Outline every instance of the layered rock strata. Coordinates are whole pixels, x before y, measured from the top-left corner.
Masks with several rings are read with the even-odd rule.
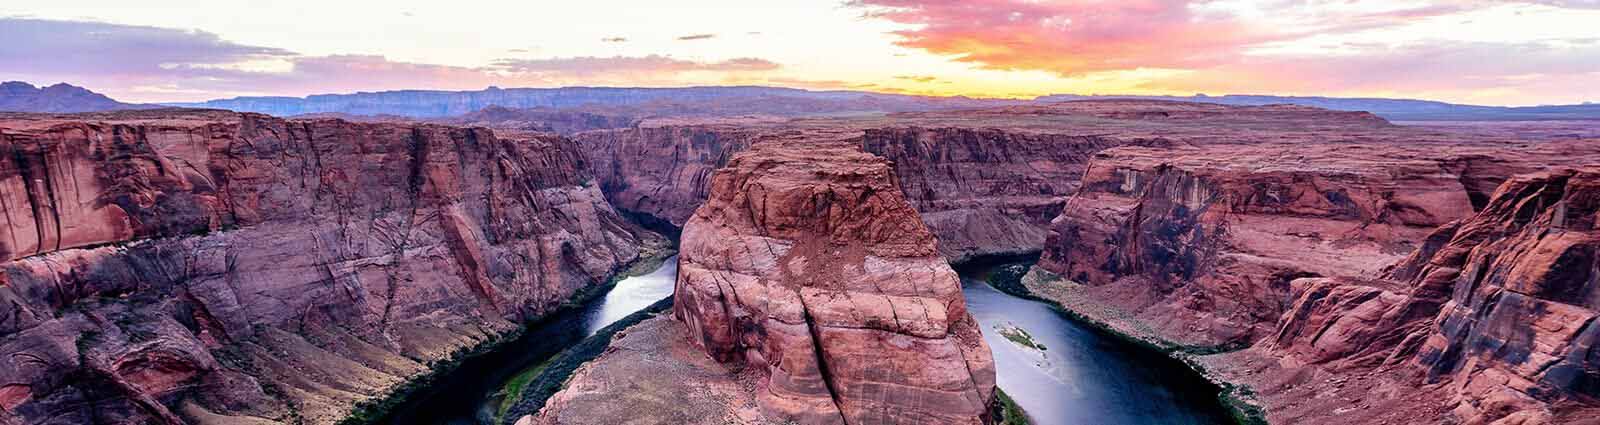
[[[951,127],[936,128],[893,127],[865,130],[861,143],[864,150],[890,160],[907,197],[939,240],[941,253],[952,261],[962,261],[976,256],[1032,252],[1043,246],[1049,223],[1059,213],[1066,198],[1077,190],[1079,178],[1093,153],[1128,142],[1106,137]]]
[[[6,222],[0,250],[9,261],[0,265],[0,351],[0,422],[37,424],[116,423],[334,423],[357,403],[380,397],[460,351],[496,339],[588,287],[598,284],[656,239],[616,215],[587,174],[579,147],[563,138],[500,139],[487,130],[411,124],[359,124],[336,120],[284,120],[259,115],[204,111],[164,110],[64,116],[7,115],[0,125],[0,198]]]
[[[1265,352],[1335,371],[1391,370],[1440,392],[1453,417],[1472,423],[1564,423],[1600,410],[1600,327],[1595,320],[1600,309],[1600,228],[1600,167],[1522,175],[1502,185],[1486,208],[1471,217],[1443,226],[1425,239],[1425,244],[1377,280],[1311,279],[1296,282],[1296,299]]]
[[[1425,152],[1356,146],[1215,145],[1197,148],[1118,147],[1098,154],[1085,174],[1081,190],[1069,200],[1054,225],[1038,268],[1081,285],[1084,295],[1128,312],[1157,336],[1183,344],[1205,346],[1250,342],[1270,332],[1289,298],[1291,280],[1322,276],[1373,277],[1385,266],[1400,259],[1433,228],[1472,213],[1472,203],[1458,175],[1447,171]]]
[[[994,394],[994,363],[974,321],[966,311],[959,280],[937,252],[935,238],[902,195],[890,164],[845,141],[775,141],[759,143],[739,154],[713,176],[708,201],[685,223],[674,314],[687,328],[692,343],[720,362],[745,365],[760,375],[756,396],[767,417],[778,422],[876,424],[981,423]]]
[[[597,161],[595,171],[615,206],[625,210],[647,214],[681,226],[708,195],[711,172],[725,164],[732,155],[763,139],[797,139],[797,134],[815,138],[847,137],[858,141],[865,151],[889,159],[901,180],[905,194],[940,241],[941,253],[956,261],[982,255],[1034,252],[1043,246],[1049,221],[1059,213],[1062,203],[1074,190],[1091,154],[1103,149],[1127,143],[1161,144],[1153,140],[1123,141],[1104,137],[960,127],[899,127],[863,128],[844,123],[806,125],[740,124],[649,125],[631,129],[582,133],[574,137],[606,160]]]

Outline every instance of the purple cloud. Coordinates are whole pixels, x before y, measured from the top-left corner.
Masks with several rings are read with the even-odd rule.
[[[227,41],[210,32],[92,22],[63,21],[19,18],[0,18],[0,39],[7,40],[0,44],[0,70],[25,70],[35,73],[76,73],[94,70],[114,70],[134,72],[154,72],[176,63],[232,63],[246,60],[289,57],[295,54],[283,49],[244,45]]]
[[[320,93],[420,88],[437,89],[476,89],[491,85],[542,86],[580,84],[685,84],[676,74],[690,71],[746,74],[775,70],[781,65],[760,58],[738,58],[721,61],[695,61],[656,55],[633,57],[580,57],[529,59],[502,59],[485,66],[456,66],[393,61],[381,56],[364,55],[309,56],[278,48],[246,45],[229,41],[209,32],[91,22],[14,18],[0,18],[0,78],[0,79],[46,82],[68,81],[93,88],[120,99],[139,102],[197,100],[246,94],[301,95]]]

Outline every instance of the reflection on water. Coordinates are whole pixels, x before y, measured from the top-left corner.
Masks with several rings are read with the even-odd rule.
[[[677,270],[677,256],[666,258],[660,267],[649,274],[622,279],[602,297],[587,304],[580,311],[568,311],[540,322],[515,341],[496,351],[468,360],[447,376],[440,380],[422,396],[409,400],[382,422],[393,425],[476,425],[493,423],[501,400],[498,393],[507,381],[521,372],[532,368],[605,327],[672,294]]]
[[[585,336],[593,335],[603,328],[625,317],[672,295],[677,271],[677,256],[667,258],[662,266],[649,274],[622,279],[616,285],[600,302],[593,303],[586,307],[583,319],[586,325]]]
[[[1035,424],[1217,424],[1229,422],[1211,391],[1193,372],[1165,357],[1100,334],[1061,315],[1045,304],[1009,295],[969,276],[963,276],[964,290],[970,312],[980,324],[985,340],[991,347],[996,362],[998,385],[1026,411]]]
[[[1217,424],[1229,422],[1214,397],[1214,389],[1185,367],[1169,358],[1100,334],[1061,315],[1045,304],[1004,294],[972,276],[962,276],[967,303],[995,357],[999,385],[1026,410],[1035,424]],[[571,311],[545,321],[505,348],[470,360],[431,387],[428,394],[408,402],[384,422],[398,425],[421,424],[477,425],[491,423],[500,401],[496,394],[509,378],[538,364],[614,322],[672,294],[677,270],[676,256],[651,273],[621,280],[610,292],[577,311]]]

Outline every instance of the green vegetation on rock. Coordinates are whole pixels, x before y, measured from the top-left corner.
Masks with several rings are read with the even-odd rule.
[[[1024,347],[1036,350],[1043,351],[1048,349],[1043,344],[1039,343],[1025,330],[1019,327],[1008,325],[997,325],[996,328],[1000,335],[1013,342]]]
[[[1031,423],[1023,409],[1003,391],[997,387],[995,394],[994,423],[998,425],[1030,425]]]
[[[517,340],[528,330],[542,325],[566,312],[575,310],[605,294],[624,278],[648,273],[658,267],[668,258],[676,254],[675,246],[665,239],[646,245],[638,258],[616,272],[603,284],[582,288],[562,304],[545,312],[538,318],[508,332],[493,335],[477,344],[454,351],[444,359],[428,362],[426,372],[411,377],[390,389],[386,395],[357,402],[348,415],[339,421],[337,425],[367,425],[383,423],[391,413],[414,397],[421,395],[437,381],[460,367],[462,363],[472,358],[492,352],[507,344]]]
[[[582,365],[599,357],[609,345],[615,334],[644,320],[671,309],[673,297],[668,297],[643,310],[634,313],[609,325],[587,338],[526,373],[529,377],[517,376],[524,381],[515,393],[508,392],[499,412],[501,423],[513,423],[521,416],[535,413],[542,409],[550,397],[561,390],[574,372]],[[509,386],[502,391],[511,391]]]

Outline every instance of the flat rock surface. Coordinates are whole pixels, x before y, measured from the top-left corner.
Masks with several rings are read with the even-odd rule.
[[[517,424],[561,425],[662,424],[720,425],[729,424],[755,425],[776,424],[765,418],[756,402],[757,376],[711,359],[700,349],[690,344],[683,324],[664,314],[646,320],[617,334],[604,354],[577,370],[562,391],[553,396],[538,414],[519,420]]]

